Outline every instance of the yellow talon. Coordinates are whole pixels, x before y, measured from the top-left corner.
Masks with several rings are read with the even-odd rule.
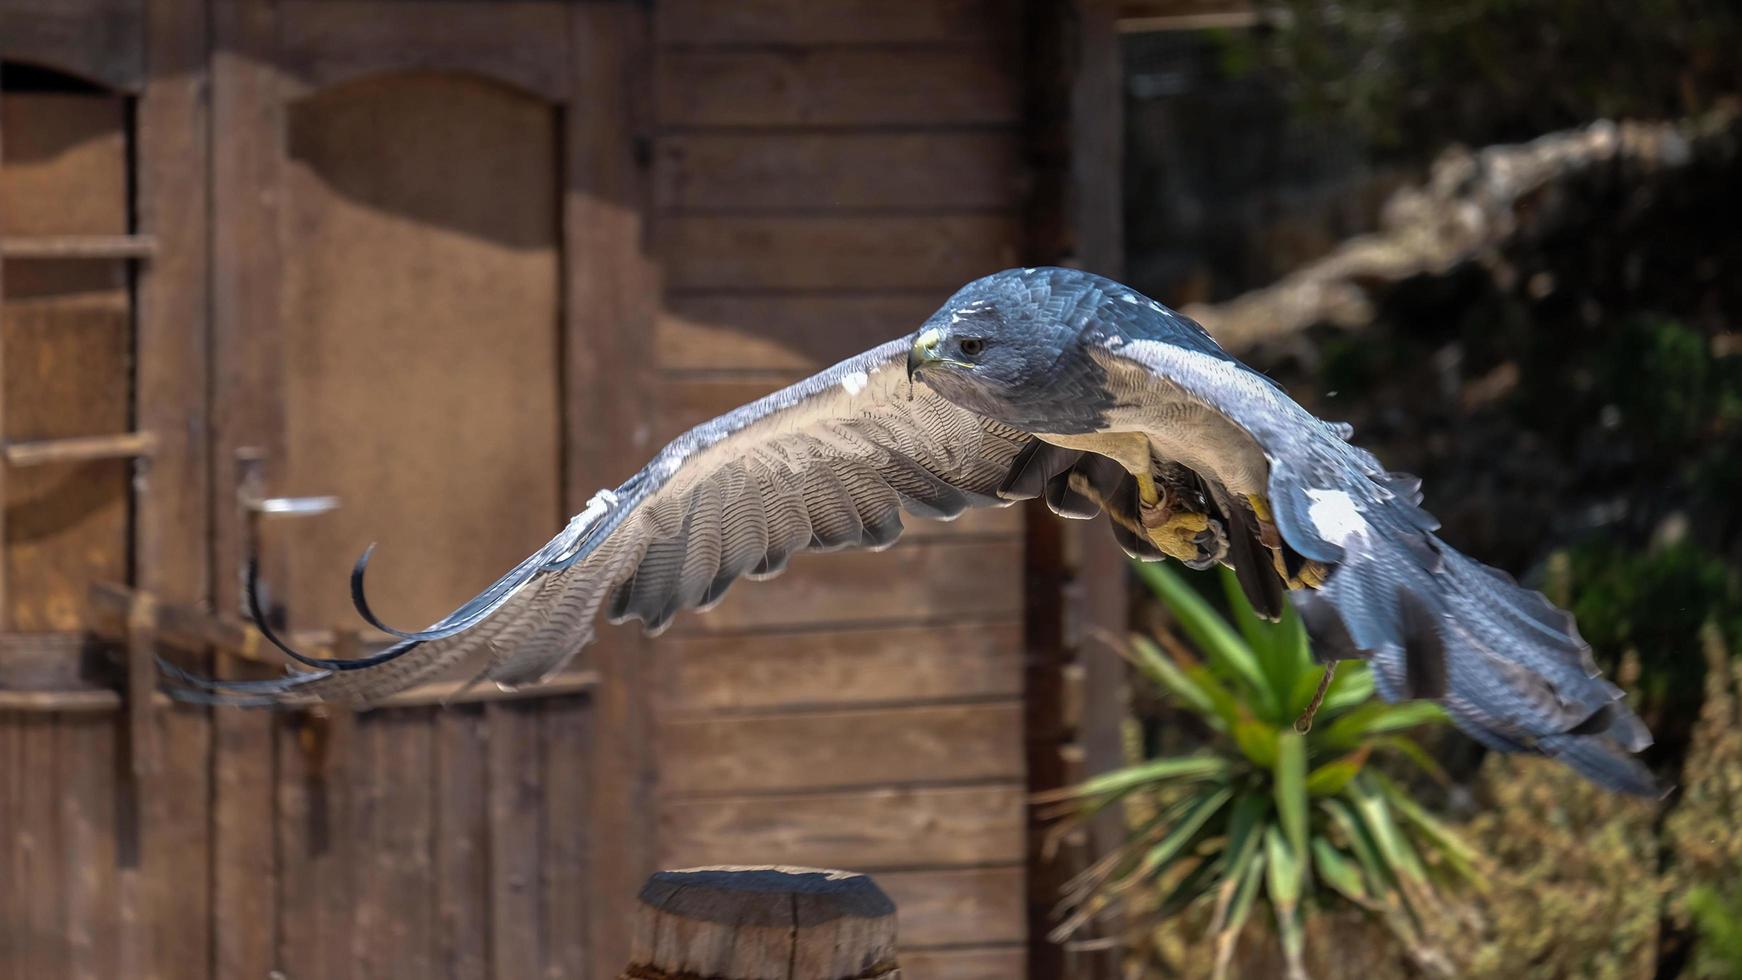
[[[1287,587],[1292,590],[1306,588],[1317,589],[1324,587],[1328,571],[1321,563],[1309,560],[1303,563],[1298,575],[1290,575],[1282,551],[1283,543],[1267,500],[1260,494],[1248,494],[1247,498],[1259,523],[1259,534],[1261,542],[1270,551],[1274,568]]]
[[[1198,536],[1210,527],[1208,516],[1193,512],[1171,512],[1163,506],[1145,504],[1142,508],[1142,518],[1147,536],[1162,553],[1184,562],[1195,561],[1201,557],[1201,550],[1197,543]]]
[[[1304,563],[1297,577],[1288,583],[1288,587],[1292,589],[1304,588],[1317,589],[1323,588],[1327,580],[1328,570],[1324,565],[1319,562],[1309,560]]]

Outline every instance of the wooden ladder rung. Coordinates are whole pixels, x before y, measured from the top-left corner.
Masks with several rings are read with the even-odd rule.
[[[143,259],[153,256],[157,249],[157,241],[152,235],[61,235],[0,239],[0,257],[8,259]]]
[[[85,462],[99,460],[150,457],[157,451],[157,438],[152,432],[134,432],[121,434],[24,442],[9,442],[4,444],[4,458],[7,463],[16,467]]]

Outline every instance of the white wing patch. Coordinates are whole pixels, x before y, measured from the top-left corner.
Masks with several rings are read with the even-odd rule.
[[[851,396],[855,396],[867,386],[869,378],[865,371],[854,371],[843,376],[839,385]]]
[[[1304,492],[1312,501],[1308,509],[1308,516],[1320,537],[1326,541],[1344,547],[1350,539],[1366,536],[1370,528],[1357,503],[1346,491],[1309,489]]]

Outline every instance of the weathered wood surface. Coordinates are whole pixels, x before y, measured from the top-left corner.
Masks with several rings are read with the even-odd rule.
[[[7,134],[4,163],[0,170],[0,235],[17,239],[65,235],[118,235],[128,233],[126,100],[112,95],[39,92],[13,92],[0,97],[0,124]]]
[[[852,217],[808,216],[693,215],[672,217],[663,232],[669,252],[666,270],[670,287],[683,290],[766,288],[801,289],[937,289],[946,293],[975,278],[1016,264],[1020,228],[1014,218],[998,214],[927,214]]]
[[[1022,692],[1021,627],[1013,621],[988,624],[919,626],[719,637],[667,637],[652,646],[662,711],[667,718],[763,710],[817,708],[994,698],[1018,699]]]
[[[240,479],[238,452],[247,449],[262,451],[273,468],[283,463],[283,437],[280,330],[280,177],[283,116],[277,88],[282,79],[271,65],[276,27],[273,6],[259,0],[241,0],[209,7],[212,50],[209,71],[211,112],[210,366],[212,499],[207,503],[212,529],[212,600],[217,611],[240,609],[240,566],[248,534],[237,502]],[[214,712],[212,762],[212,897],[214,913],[223,922],[254,922],[255,928],[214,928],[210,964],[214,977],[263,976],[276,968],[273,934],[279,913],[274,795],[277,788],[270,762],[277,750],[272,719],[260,713]],[[269,580],[281,580],[283,565],[269,552],[263,572]],[[220,657],[213,666],[220,675],[236,676],[242,668]]]
[[[913,333],[948,297],[951,287],[935,287],[915,291],[827,293],[815,296],[774,293],[702,292],[670,297],[658,320],[655,354],[666,371],[759,371],[791,378],[801,377],[881,343]]]
[[[11,0],[0,7],[0,57],[44,66],[119,90],[136,91],[144,81],[146,56],[142,27],[146,16],[144,0]]]
[[[470,74],[513,86],[555,103],[570,96],[567,27],[561,5],[526,0],[442,3],[432,11],[428,5],[397,0],[323,0],[317,3],[282,4],[280,17],[279,56],[288,76],[306,91],[339,86],[369,76],[437,71]]]
[[[683,980],[694,976],[723,980],[894,980],[901,975],[896,964],[896,908],[870,878],[854,873],[785,866],[761,867],[724,866],[657,872],[644,885],[634,919],[631,958],[622,975],[626,980]]]
[[[1021,743],[1008,736],[1021,725],[1021,704],[1013,703],[905,707],[852,711],[789,713],[676,722],[662,726],[660,747],[670,760],[664,771],[666,786],[681,796],[980,779],[1019,779],[1023,772]]]
[[[298,101],[288,110],[284,324],[287,442],[282,488],[340,496],[339,510],[301,525],[286,542],[293,625],[324,628],[351,616],[347,572],[364,547],[380,543],[370,578],[372,604],[388,622],[432,623],[546,541],[564,515],[559,496],[559,290],[556,118],[548,104],[469,78],[418,76],[368,80]]]
[[[860,46],[817,48],[675,48],[661,58],[657,106],[662,124],[671,127],[973,125],[1015,123],[1020,117],[1020,83],[1008,56],[991,46],[969,45],[948,48]]]
[[[652,445],[868,347],[909,334],[965,281],[1022,261],[1032,156],[1018,127],[1025,110],[1022,4],[974,0],[675,2],[655,6],[660,41],[653,169],[667,295],[650,352],[660,370]],[[684,618],[652,647],[661,710],[661,859],[682,864],[758,859],[854,868],[900,868],[918,918],[902,920],[927,945],[999,952],[1023,938],[1022,725],[1023,510],[976,511],[950,524],[911,520],[899,545],[883,553],[804,556],[777,582],[741,584],[707,615]],[[1007,891],[996,900],[985,891],[989,870]]]
[[[674,625],[673,633],[714,633],[758,629],[884,624],[939,623],[1011,619],[1021,614],[1021,544],[994,538],[914,542],[877,553],[839,552],[795,555],[787,572],[771,581],[737,583],[720,605],[704,613],[681,617]]]
[[[651,108],[654,60],[648,4],[570,4],[573,104],[566,114],[564,221],[565,266],[563,394],[568,407],[564,466],[567,513],[578,513],[595,490],[636,471],[653,451],[645,422],[651,415],[653,319],[658,300],[658,272],[647,236],[651,220],[643,142],[656,124]],[[573,950],[573,925],[565,922],[560,957],[583,956],[590,975],[601,979],[622,966],[628,948],[624,929],[634,889],[656,865],[651,821],[656,774],[650,676],[642,638],[630,630],[611,630],[586,652],[586,663],[604,679],[590,712],[585,771],[573,772],[582,760],[559,758],[551,763],[572,769],[559,784],[566,800],[581,795],[588,852],[581,874],[586,875],[585,912],[584,950]]]
[[[902,957],[902,980],[1011,980],[1025,975],[1025,949],[1019,945],[995,948],[977,948],[946,950],[921,950],[912,952]]]
[[[1011,131],[930,132],[677,133],[661,141],[656,163],[658,204],[666,208],[742,210],[883,209],[907,211],[1017,208],[1025,190],[1019,142]]]
[[[889,788],[831,793],[788,793],[760,796],[668,801],[661,810],[662,863],[684,865],[708,861],[726,853],[816,865],[826,859],[863,870],[1014,862],[1024,859],[1024,793],[1019,785],[995,785],[912,789]]]
[[[876,879],[897,906],[901,942],[904,950],[977,944],[1021,942],[1026,938],[1024,900],[1025,869],[1020,863],[994,867],[908,871],[881,871]]]
[[[737,44],[794,45],[924,43],[984,43],[989,37],[1010,38],[1016,26],[1011,4],[999,0],[835,0],[826,4],[807,0],[742,0],[725,4],[707,0],[666,0],[656,6],[658,33],[665,43],[711,45]]]
[[[4,397],[0,436],[9,446],[125,433],[130,427],[130,300],[125,267],[114,263],[52,260],[7,263],[3,316],[5,352],[0,391]],[[129,530],[127,462],[102,458],[31,469],[10,468],[5,478],[4,620],[6,628],[24,632],[75,631],[88,621],[85,591],[90,581],[126,575]],[[0,167],[0,235],[9,239],[70,234],[125,234],[128,230],[126,108],[123,98],[94,94],[16,93],[0,95],[0,128],[6,133],[5,158]]]

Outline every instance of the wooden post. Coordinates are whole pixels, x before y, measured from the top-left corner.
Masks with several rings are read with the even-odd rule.
[[[677,980],[702,976],[715,980],[898,980],[895,906],[870,877],[850,872],[789,867],[714,867],[654,873],[642,890],[634,916],[631,961],[620,980]]]

